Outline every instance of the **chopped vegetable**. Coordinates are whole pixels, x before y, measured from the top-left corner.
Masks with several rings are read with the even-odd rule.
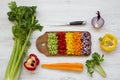
[[[65,36],[66,43],[66,47],[67,51],[66,51],[68,55],[70,54],[74,55],[73,42],[74,38],[73,40],[73,33],[71,32],[67,32]]]
[[[39,60],[35,54],[30,54],[29,58],[24,62],[24,67],[28,70],[32,71],[36,69],[37,65],[39,65]]]
[[[73,44],[74,54],[76,55],[80,55],[81,54],[82,46],[81,37],[82,37],[81,33],[77,32],[74,32],[73,35],[74,40]]]
[[[10,4],[9,2],[9,7],[11,11],[10,11],[7,13],[8,17],[8,19],[14,23],[14,25],[12,27],[13,36],[14,44],[13,50],[8,64],[5,75],[5,80],[18,80],[20,72],[21,72],[23,60],[25,55],[26,54],[28,49],[30,45],[30,40],[29,40],[32,33],[33,32],[36,30],[40,30],[41,32],[42,28],[42,27],[39,23],[38,25],[38,20],[37,20],[35,15],[36,11],[36,6],[19,6],[19,8],[16,4],[16,2],[11,2]]]
[[[48,49],[49,53],[53,55],[58,53],[58,44],[57,46],[58,41],[57,38],[56,33],[48,33]]]
[[[62,55],[65,54],[66,54],[66,45],[65,36],[65,32],[59,32],[57,33],[58,43],[58,53]]]
[[[82,50],[81,54],[84,55],[90,55],[91,51],[91,38],[90,33],[86,32],[83,32],[82,35],[81,39],[82,45]]]
[[[116,48],[117,44],[117,39],[114,35],[110,34],[105,34],[103,38],[100,39],[100,45],[101,49],[102,49],[109,52],[114,50]]]
[[[52,64],[42,64],[43,69],[44,68],[53,69],[65,70],[74,71],[80,72],[83,71],[83,64],[81,63],[54,63]]]
[[[83,31],[85,32],[48,32],[47,35],[47,42],[48,54],[53,55],[74,55],[78,56],[83,55],[89,55],[91,52],[91,36],[89,32]]]
[[[106,77],[106,74],[101,65],[101,61],[102,63],[104,61],[103,57],[104,59],[104,55],[100,56],[97,52],[94,52],[92,55],[92,59],[86,61],[87,72],[89,73],[91,77],[92,77],[95,70],[99,72],[101,75],[101,76]]]

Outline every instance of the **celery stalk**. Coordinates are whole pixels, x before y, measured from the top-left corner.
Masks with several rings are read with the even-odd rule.
[[[5,80],[18,80],[19,78],[20,73],[22,68],[24,56],[27,54],[27,51],[30,45],[30,39],[32,32],[36,30],[40,30],[41,32],[42,28],[42,27],[39,23],[38,25],[38,20],[36,20],[36,15],[35,17],[36,10],[36,6],[19,6],[19,8],[16,4],[16,2],[11,2],[10,4],[9,2],[9,7],[11,11],[10,11],[6,14],[8,14],[8,19],[14,23],[14,25],[12,27],[13,36],[14,44],[13,50],[9,61],[8,64],[5,75]]]

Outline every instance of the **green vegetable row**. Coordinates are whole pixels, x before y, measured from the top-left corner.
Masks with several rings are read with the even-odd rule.
[[[58,41],[57,38],[56,33],[48,33],[48,50],[50,54],[57,54],[58,50],[58,43],[57,45]]]

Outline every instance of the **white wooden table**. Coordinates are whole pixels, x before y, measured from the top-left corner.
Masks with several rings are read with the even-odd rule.
[[[16,1],[18,5],[36,5],[37,7],[37,17],[39,21],[44,27],[42,31],[42,32],[37,31],[33,33],[31,37],[31,41],[32,45],[29,49],[28,54],[32,53],[33,52],[38,56],[41,62],[39,63],[46,63],[65,62],[81,62],[85,64],[85,61],[90,58],[91,58],[91,56],[87,57],[47,57],[39,52],[38,51],[35,44],[36,40],[39,36],[43,34],[47,31],[88,31],[91,33],[92,37],[92,52],[96,51],[100,53],[101,54],[105,54],[105,60],[102,64],[103,67],[107,74],[107,78],[102,78],[99,74],[95,72],[93,77],[92,80],[119,80],[120,72],[120,35],[119,37],[120,31],[120,1],[118,0],[14,0]],[[4,76],[7,65],[8,62],[10,57],[13,46],[12,33],[11,29],[12,23],[8,21],[8,18],[7,13],[9,10],[8,6],[9,0],[2,0],[0,3],[0,80],[4,80]],[[35,72],[31,72],[27,71],[23,66],[21,74],[19,80],[66,80],[62,78],[72,78],[67,80],[90,80],[91,79],[87,73],[86,68],[87,67],[84,67],[84,71],[80,73],[71,72],[55,70],[42,69],[40,64]],[[107,53],[101,50],[99,46],[99,42],[98,39],[99,37],[104,35],[106,33],[111,33],[117,37],[118,39],[118,44],[116,50],[110,53]],[[105,19],[105,23],[104,27],[98,30],[95,30],[91,25],[91,18],[95,16],[96,16],[96,12],[98,9],[101,13],[101,16]],[[73,21],[76,20],[83,20],[87,21],[87,25],[79,27],[74,26],[68,27],[59,27],[49,26],[49,24],[63,23],[66,22]]]

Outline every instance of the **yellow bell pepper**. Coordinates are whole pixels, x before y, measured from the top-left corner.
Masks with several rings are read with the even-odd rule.
[[[105,34],[103,38],[101,38],[100,43],[101,50],[102,49],[105,51],[109,51],[107,52],[113,51],[116,47],[117,43],[117,39],[114,35],[110,34]]]

